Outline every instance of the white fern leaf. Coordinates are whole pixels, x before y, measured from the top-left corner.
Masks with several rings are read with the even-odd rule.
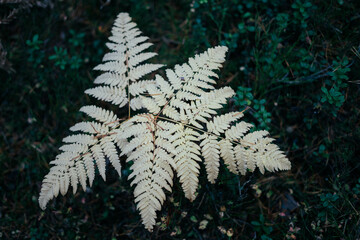
[[[207,175],[209,182],[214,183],[218,176],[220,163],[220,148],[219,143],[216,136],[207,134],[203,134],[199,139],[203,139],[201,143],[200,144],[202,152],[202,156],[203,156],[206,169]]]
[[[143,105],[141,95],[140,97],[136,97],[131,99],[130,104],[131,109],[135,110],[135,111],[140,109],[144,107]]]
[[[96,139],[92,136],[94,135],[82,134],[72,134],[74,135],[70,135],[64,138],[62,141],[66,143],[77,143],[81,144],[90,145],[94,144],[96,141]]]
[[[253,125],[245,122],[243,121],[242,121],[238,123],[230,128],[231,129],[226,130],[225,135],[226,139],[233,140],[239,139],[239,138],[243,137],[246,132],[252,127],[253,127]]]
[[[144,97],[140,100],[142,100],[142,105],[151,113],[156,114],[160,112],[161,110],[160,106],[159,106],[153,98],[145,97]]]
[[[179,113],[174,107],[170,106],[166,106],[163,111],[163,114],[168,117],[176,121],[180,121],[181,119],[181,117]]]
[[[101,122],[109,125],[113,125],[118,119],[116,115],[111,111],[109,111],[93,105],[88,105],[90,106],[83,106],[79,111],[86,113],[86,114],[95,119]]]
[[[125,90],[121,88],[119,88],[115,86],[100,86],[94,88],[88,89],[84,92],[87,94],[96,98],[100,100],[106,101],[116,105],[119,105],[120,108],[124,106],[128,103],[127,95]]]
[[[166,74],[171,85],[167,84],[160,76],[156,80],[159,86],[148,89],[150,95],[154,100],[160,98],[168,100],[164,102],[156,101],[158,106],[158,107],[165,106],[163,112],[168,117],[174,120],[191,121],[191,124],[199,128],[203,127],[193,118],[197,117],[197,120],[204,121],[204,116],[209,113],[216,114],[214,110],[222,107],[222,104],[226,103],[226,99],[234,94],[234,91],[229,88],[224,88],[223,95],[209,92],[209,90],[213,91],[213,86],[208,83],[212,78],[218,76],[212,71],[219,68],[221,63],[225,60],[226,47],[215,47],[201,54],[197,55],[193,58],[189,59],[189,64],[176,65],[173,70],[166,70]],[[191,109],[186,101],[199,102],[196,104],[192,102],[192,105],[202,107],[201,111],[197,108]],[[147,100],[146,108],[151,108],[154,110],[153,102]],[[199,78],[199,76],[204,74],[205,72],[210,78]],[[181,111],[186,112],[187,118],[186,120]],[[215,99],[215,103],[208,103]],[[202,104],[198,101],[203,101],[203,104]],[[156,114],[158,112],[150,111]],[[177,109],[170,109],[174,107]],[[203,81],[205,79],[208,81]]]
[[[88,146],[84,144],[74,143],[72,144],[68,144],[64,145],[58,149],[65,152],[71,152],[79,154],[80,153],[86,152],[88,150]]]
[[[60,152],[50,164],[52,165],[49,172],[44,178],[39,198],[39,206],[44,210],[47,203],[59,194],[65,195],[71,186],[74,194],[79,184],[86,191],[87,185],[91,186],[95,178],[95,166],[105,181],[107,159],[112,164],[117,172],[121,175],[120,155],[126,157],[126,163],[131,162],[129,178],[134,189],[135,202],[145,228],[152,232],[156,222],[156,214],[161,208],[166,198],[166,191],[171,192],[175,171],[186,197],[191,201],[195,200],[199,181],[200,163],[204,163],[208,180],[213,184],[219,176],[220,157],[232,173],[245,174],[258,168],[260,172],[290,169],[291,164],[284,154],[268,135],[266,131],[249,132],[252,125],[240,120],[244,113],[238,112],[219,114],[220,110],[235,93],[230,87],[215,89],[218,72],[225,60],[226,47],[220,46],[212,48],[189,59],[187,63],[177,65],[172,69],[165,70],[167,80],[156,74],[154,80],[147,80],[142,77],[159,69],[163,64],[144,63],[149,59],[157,55],[154,52],[143,52],[152,45],[132,21],[127,13],[120,13],[116,19],[109,38],[110,42],[106,44],[111,51],[104,55],[102,63],[95,67],[95,70],[104,71],[93,82],[99,86],[89,89],[84,92],[98,99],[109,102],[121,108],[128,104],[128,120],[119,119],[114,112],[92,105],[83,107],[79,110],[97,121],[86,121],[75,124],[70,130],[81,133],[71,135],[63,139],[65,144],[60,148]],[[131,117],[131,110],[138,110],[145,107],[145,113]]]
[[[129,75],[129,77],[131,81],[135,81],[148,74],[155,71],[164,65],[160,64],[142,64],[144,65],[140,65],[130,70]]]
[[[87,178],[86,171],[84,165],[85,164],[81,161],[77,161],[79,162],[76,162],[76,167],[75,167],[78,177],[80,183],[84,191],[86,191],[86,184],[87,186],[86,182]]]
[[[139,81],[135,82],[129,86],[129,91],[132,96],[136,96],[135,97],[145,93],[146,91],[146,87],[149,86],[154,85],[155,83],[155,81],[147,80],[142,80],[144,81]]]
[[[112,136],[113,132],[113,128],[118,126],[120,121],[113,112],[94,106],[84,106],[80,110],[98,121],[94,122],[82,122],[77,124],[70,129],[73,131],[79,131],[88,134],[76,134],[65,138],[64,142],[69,143],[59,148],[64,152],[57,156],[55,160],[50,163],[54,165],[50,170],[49,174],[45,177],[40,195],[39,202],[41,207],[44,209],[48,201],[57,195],[60,190],[63,195],[67,192],[69,184],[71,184],[75,193],[79,182],[85,190],[87,178],[91,187],[95,174],[95,162],[99,170],[100,174],[105,180],[105,175],[106,157],[111,162],[120,175],[121,167],[115,144],[123,147],[126,141]],[[151,43],[146,43],[147,37],[141,36],[141,32],[132,21],[127,13],[120,13],[115,21],[110,42],[106,44],[111,51],[104,56],[102,63],[95,67],[95,70],[105,71],[104,73],[97,77],[94,82],[103,85],[89,89],[85,92],[99,99],[107,101],[117,105],[121,107],[128,103],[133,108],[138,109],[142,107],[141,102],[138,96],[145,92],[145,86],[151,81],[142,81],[142,83],[132,86],[139,78],[158,69],[163,65],[157,64],[142,64],[147,60],[155,56],[156,53],[142,52],[152,45]],[[133,100],[127,97],[131,87],[132,93],[131,95],[138,98]]]
[[[157,55],[157,53],[149,52],[147,53],[142,53],[137,55],[133,55],[133,56],[129,58],[129,65],[130,67],[134,67],[147,60]]]
[[[174,94],[174,90],[172,86],[168,82],[164,80],[164,78],[159,75],[156,75],[155,77],[155,81],[163,91],[161,91],[165,94],[164,98],[169,99]],[[150,91],[149,93],[151,94]],[[160,91],[159,92],[160,94]]]
[[[126,73],[127,69],[125,63],[117,61],[109,61],[107,62],[99,65],[94,68],[94,70],[104,71],[108,72],[112,72],[120,75]]]
[[[110,162],[118,173],[120,177],[121,175],[121,166],[118,152],[117,151],[114,141],[114,138],[111,136],[109,136],[102,139],[101,138],[100,144],[106,157],[108,158]]]
[[[220,135],[220,133],[224,133],[225,130],[229,128],[231,123],[240,118],[244,115],[243,114],[239,112],[232,112],[223,115],[217,116],[214,117],[213,120],[208,122],[207,124],[207,128],[209,132],[212,132],[216,134],[216,135]]]
[[[39,198],[39,204],[41,209],[45,209],[48,202],[59,194],[59,179],[61,175],[59,171],[52,170],[45,176],[43,181]]]
[[[194,142],[199,138],[200,134],[190,128],[184,128],[181,123],[177,128],[177,130],[173,136],[170,140],[172,141],[176,151],[175,160],[176,166],[176,170],[185,195],[185,197],[192,201],[196,198],[195,194],[198,186],[199,165],[198,162],[201,162],[201,158],[198,156],[201,156],[200,149],[199,145]]]
[[[61,177],[59,182],[60,188],[60,192],[63,196],[67,193],[69,186],[70,180],[69,176],[67,172],[65,172],[62,177]]]
[[[137,46],[135,46],[129,49],[129,56],[134,56],[140,53],[153,45],[152,43],[143,43]]]
[[[99,170],[99,172],[104,181],[106,180],[106,175],[105,173],[106,169],[106,165],[105,156],[101,147],[99,146],[101,145],[94,145],[91,149],[92,155],[95,160],[97,166]]]
[[[169,81],[171,84],[171,85],[174,89],[175,90],[179,90],[181,88],[183,79],[181,77],[177,76],[173,70],[169,69],[166,70],[166,75],[169,80]],[[165,91],[166,93],[166,90]]]
[[[75,168],[70,168],[69,171],[71,185],[73,189],[73,194],[75,194],[77,190],[77,188],[79,181],[77,173]]]
[[[84,175],[83,173],[81,177],[85,179],[85,182],[83,182],[82,185],[82,186],[85,192],[86,187],[86,180],[85,176],[89,177],[88,178],[90,187],[91,187],[93,182],[95,178],[95,165],[94,160],[90,153],[88,154],[83,155],[83,163],[85,167],[86,174]],[[83,183],[85,183],[85,185],[83,184]]]
[[[120,62],[124,60],[123,59],[127,58],[126,57],[124,53],[125,52],[110,52],[105,54],[102,60],[103,62],[110,61],[116,61]],[[111,40],[110,37],[109,39]]]
[[[110,72],[105,72],[97,77],[94,81],[95,84],[103,84],[113,86],[117,86],[121,88],[125,89],[125,88],[127,84],[127,80],[125,75],[122,75]]]
[[[109,127],[106,125],[94,121],[90,122],[81,122],[76,124],[72,127],[69,129],[74,132],[78,131],[86,133],[95,134],[101,133],[104,134],[109,132]]]
[[[131,20],[130,16],[126,13],[120,13],[115,21],[111,37],[109,37],[110,42],[106,44],[111,51],[104,55],[103,62],[93,69],[106,72],[96,78],[94,82],[97,84],[101,84],[108,85],[89,89],[84,92],[100,100],[107,101],[120,107],[120,108],[129,103],[132,110],[137,110],[143,107],[139,100],[131,101],[132,100],[128,93],[135,97],[145,92],[145,86],[151,82],[144,81],[141,83],[137,84],[138,80],[148,74],[149,74],[163,66],[162,64],[146,64],[145,61],[157,55],[156,53],[150,52],[142,52],[152,45],[151,43],[146,43],[149,37],[141,36],[141,32]]]
[[[121,44],[113,43],[106,43],[106,46],[111,50],[117,52],[122,53],[126,51],[126,46]],[[103,70],[101,69],[94,69],[97,70]],[[114,34],[115,37],[119,37],[117,36]],[[100,65],[102,65],[101,63]],[[99,68],[101,68],[100,66]]]
[[[227,139],[223,139],[219,142],[220,148],[220,155],[227,167],[228,167],[229,171],[235,174],[239,174],[237,165],[235,155],[233,148],[233,144]]]
[[[128,40],[128,44],[127,46],[130,50],[135,47],[137,46],[141,43],[149,39],[147,38],[149,37],[143,37],[145,36],[140,37],[136,37],[142,32],[137,31],[139,32],[131,33],[131,35],[126,39]],[[131,56],[136,56],[136,54],[130,54],[132,55],[128,55]]]
[[[135,184],[134,195],[136,203],[141,215],[143,223],[148,230],[152,231],[155,224],[156,215],[156,211],[160,210],[163,203],[166,197],[163,189],[171,190],[173,174],[172,166],[171,162],[172,156],[162,148],[156,148],[156,138],[164,138],[164,134],[157,135],[155,132],[155,128],[152,115],[139,115],[127,121],[127,129],[130,129],[128,137],[133,137],[129,144],[132,146],[125,150],[130,153],[128,160],[134,161],[130,169],[134,172],[129,175],[129,179],[133,179],[131,185]],[[144,119],[149,121],[144,123]]]
[[[234,152],[236,160],[237,169],[240,174],[245,175],[248,167],[251,171],[254,167],[253,156],[252,157],[253,152],[250,150],[247,151],[242,145],[239,144],[234,147]]]

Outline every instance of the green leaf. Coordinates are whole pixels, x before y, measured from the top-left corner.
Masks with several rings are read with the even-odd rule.
[[[321,87],[322,92],[323,92],[328,95],[328,91],[325,87]]]
[[[190,219],[191,221],[195,223],[199,221],[197,219],[195,216],[191,216]]]
[[[256,221],[251,221],[251,224],[255,226],[261,226],[261,223]]]

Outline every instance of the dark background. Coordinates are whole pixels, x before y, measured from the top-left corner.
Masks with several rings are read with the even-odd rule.
[[[1,1],[0,2],[0,239],[248,239],[360,239],[360,173],[360,91],[359,50],[360,2],[343,0],[316,1],[304,0],[257,0],[135,1]],[[152,50],[160,54],[152,61],[172,67],[211,46],[226,45],[230,50],[217,87],[229,85],[238,92],[225,108],[240,111],[249,106],[244,118],[261,129],[268,129],[292,162],[292,171],[261,174],[257,171],[240,177],[230,174],[222,164],[218,182],[214,185],[207,183],[205,174],[201,175],[197,200],[192,203],[185,199],[177,181],[158,217],[159,225],[151,234],[144,229],[134,205],[132,191],[126,178],[119,179],[114,170],[109,166],[107,183],[97,176],[95,185],[86,192],[78,191],[75,196],[69,193],[50,202],[46,211],[41,211],[37,201],[42,179],[49,169],[49,163],[57,154],[63,137],[69,134],[68,128],[84,117],[77,112],[81,106],[91,103],[102,104],[84,95],[84,90],[93,86],[92,82],[96,74],[91,69],[102,61],[103,54],[107,51],[105,44],[115,18],[119,12],[128,12],[143,32],[154,44]],[[199,226],[204,224],[205,219],[208,223],[205,228]]]

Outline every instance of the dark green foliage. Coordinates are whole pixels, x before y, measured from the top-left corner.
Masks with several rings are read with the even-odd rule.
[[[337,57],[337,61],[333,59],[332,68],[332,72],[329,72],[330,79],[325,80],[325,86],[322,87],[321,90],[323,93],[321,97],[321,102],[323,103],[327,102],[332,106],[333,106],[330,110],[332,114],[336,117],[338,111],[345,101],[344,89],[349,85],[345,82],[349,79],[346,73],[350,71],[350,69],[347,65],[350,63],[346,57],[342,60]]]
[[[0,25],[1,42],[16,74],[0,70],[0,239],[230,239],[360,239],[360,96],[359,13],[360,5],[359,1],[281,0],[254,0],[134,1],[91,1],[56,1],[53,8],[40,8],[35,5],[27,11],[22,11],[7,25]],[[91,86],[96,73],[90,70],[101,62],[103,54],[107,51],[105,44],[115,17],[121,11],[128,12],[154,44],[153,50],[159,54],[154,61],[172,66],[183,62],[194,53],[219,44],[228,46],[230,50],[218,86],[231,85],[238,94],[228,105],[229,110],[245,110],[245,119],[255,124],[258,129],[269,129],[293,164],[292,171],[273,174],[250,173],[244,177],[234,176],[221,165],[218,183],[213,186],[201,177],[197,199],[190,204],[181,193],[179,183],[175,183],[174,190],[159,216],[158,228],[151,235],[142,228],[127,179],[120,180],[113,169],[109,168],[108,180],[105,184],[98,176],[92,189],[57,198],[42,213],[37,202],[41,181],[58,150],[61,139],[67,135],[69,127],[84,117],[77,111],[82,105],[96,102],[84,95],[83,91]],[[4,17],[16,5],[2,4],[7,8],[0,10]],[[123,169],[124,176],[129,175],[129,169]]]
[[[251,109],[250,113],[252,114],[257,121],[257,125],[258,129],[269,130],[269,125],[271,122],[271,113],[267,112],[265,108],[266,100],[264,99],[259,100],[254,98],[252,94],[252,89],[250,88],[246,88],[239,86],[237,91],[236,92],[235,101],[235,105],[239,106],[240,107],[246,107]]]
[[[273,239],[267,236],[273,231],[273,228],[271,226],[267,226],[267,224],[263,215],[261,213],[258,221],[252,221],[251,223],[253,226],[255,231],[260,235],[260,239],[265,240],[270,240]]]
[[[27,51],[29,55],[28,57],[28,61],[33,63],[35,68],[40,65],[44,58],[44,52],[40,50],[43,44],[43,41],[39,40],[39,35],[37,34],[35,34],[32,39],[33,40],[26,40],[26,45],[28,46]]]

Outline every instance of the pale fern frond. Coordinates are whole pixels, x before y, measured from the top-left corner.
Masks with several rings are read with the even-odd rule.
[[[220,155],[224,162],[227,166],[230,172],[234,173],[235,174],[239,174],[237,164],[235,153],[233,148],[233,144],[227,139],[223,139],[219,142],[220,148]]]
[[[126,128],[126,133],[120,137],[127,139],[132,138],[127,146],[123,151],[128,153],[128,160],[132,161],[133,165],[131,167],[132,172],[129,176],[129,179],[132,179],[131,185],[136,185],[134,192],[135,201],[140,212],[143,223],[148,230],[152,231],[154,224],[155,226],[156,212],[160,210],[162,205],[166,198],[164,189],[171,191],[173,175],[173,171],[172,168],[176,165],[172,162],[173,156],[165,150],[168,147],[160,146],[159,147],[157,139],[166,139],[168,138],[166,133],[161,131],[155,131],[154,119],[152,115],[138,115],[126,122],[126,124],[121,128]]]
[[[130,105],[131,109],[135,110],[135,111],[143,108],[142,97],[143,96],[139,96],[139,97],[132,98],[130,102]]]
[[[64,143],[69,143],[64,145],[58,149],[64,152],[58,154],[54,160],[49,163],[53,165],[48,174],[44,179],[39,199],[40,206],[44,209],[48,201],[57,196],[59,190],[62,195],[66,195],[70,183],[73,189],[74,194],[77,190],[77,184],[80,183],[83,189],[86,190],[87,180],[88,178],[90,187],[95,177],[95,168],[94,159],[101,175],[105,181],[105,171],[106,161],[105,156],[108,158],[119,174],[121,174],[121,167],[116,148],[114,144],[114,136],[105,134],[101,139],[95,136],[100,135],[109,128],[99,123],[94,124],[94,129],[93,129],[88,125],[93,125],[91,122],[83,122],[74,126],[71,130],[93,133],[91,134],[77,134],[71,135],[63,139]],[[99,129],[100,133],[95,130],[95,125]]]
[[[84,144],[74,143],[72,144],[68,144],[64,145],[58,149],[65,152],[67,152],[79,153],[86,152],[88,150],[88,146]]]
[[[95,178],[95,163],[93,158],[91,154],[86,154],[82,156],[83,162],[79,161],[78,162],[77,164],[81,164],[80,165],[85,167],[85,168],[86,174],[82,174],[85,173],[84,171],[80,172],[83,173],[80,175],[79,173],[79,179],[81,179],[81,184],[84,191],[86,190],[86,178],[88,178],[89,184],[91,188],[93,182]]]
[[[119,106],[120,108],[126,105],[127,103],[127,94],[125,90],[126,89],[119,88],[115,86],[100,86],[90,89],[86,90],[87,94],[96,98],[100,100],[106,101]]]
[[[86,190],[87,182],[86,184],[87,179],[87,175],[85,165],[82,161],[77,161],[75,165],[76,173],[77,171],[79,181],[84,191]],[[92,161],[93,161],[92,157],[91,160]]]
[[[120,88],[125,89],[128,83],[125,75],[122,75],[114,73],[109,72],[105,72],[97,77],[94,81],[95,84],[101,84],[113,86],[117,86]]]
[[[110,162],[117,172],[118,172],[119,176],[121,176],[121,166],[118,152],[116,148],[116,146],[114,142],[114,137],[110,136],[103,138],[100,140],[100,144],[106,157],[108,158]]]
[[[151,52],[142,52],[152,45],[151,43],[143,43],[149,38],[141,36],[141,31],[137,28],[135,23],[131,22],[131,19],[127,13],[120,13],[115,21],[112,31],[112,35],[108,40],[112,41],[106,44],[111,51],[103,56],[103,63],[98,65],[93,69],[105,72],[99,76],[93,81],[97,84],[101,84],[105,85],[86,90],[85,93],[100,100],[106,101],[119,106],[120,108],[130,103],[130,109],[137,110],[141,108],[141,102],[136,99],[133,104],[132,101],[141,94],[145,92],[145,86],[151,82],[144,81],[138,85],[137,82],[146,75],[152,73],[164,65],[160,64],[144,63],[158,54]],[[129,90],[132,97],[128,96]],[[136,86],[131,85],[136,84]]]
[[[129,67],[132,68],[149,59],[152,58],[158,54],[153,52],[149,52],[147,53],[143,53],[130,57],[128,63],[129,61]]]
[[[203,139],[200,144],[202,152],[202,156],[203,156],[206,169],[207,175],[209,182],[214,183],[218,176],[220,163],[220,146],[216,136],[211,135],[204,133],[199,139]]]
[[[214,71],[218,70],[225,59],[226,47],[216,47],[189,59],[189,64],[176,65],[173,70],[166,70],[166,74],[169,79],[170,85],[165,82],[162,77],[156,76],[156,81],[159,86],[152,86],[147,89],[149,93],[155,101],[155,107],[153,101],[144,100],[144,105],[152,113],[157,114],[160,108],[164,107],[163,111],[164,115],[177,121],[179,120],[189,122],[197,127],[202,128],[201,124],[196,121],[198,120],[203,122],[212,115],[217,114],[215,110],[223,107],[221,105],[226,103],[226,99],[234,95],[234,91],[230,88],[224,88],[215,92],[212,84],[217,82],[213,79],[218,77]]]
[[[179,124],[173,129],[177,129],[173,134],[173,135],[170,139],[174,145],[176,153],[175,157],[176,171],[185,194],[185,197],[192,201],[196,198],[196,192],[198,185],[198,179],[200,166],[198,162],[201,162],[201,158],[200,147],[196,142],[201,135],[197,132],[190,128],[184,128],[183,124]]]
[[[149,85],[154,85],[155,83],[155,81],[149,80],[142,80],[144,81],[139,81],[135,82],[129,86],[129,91],[132,96],[138,96],[145,93],[146,91],[146,87]]]
[[[166,198],[166,192],[171,192],[175,173],[178,177],[186,198],[193,202],[197,195],[201,162],[205,166],[208,182],[215,183],[219,175],[220,159],[222,159],[230,172],[243,175],[258,168],[262,174],[266,170],[271,172],[290,169],[291,164],[284,154],[269,136],[267,131],[249,131],[254,126],[241,120],[243,112],[222,113],[223,106],[236,93],[229,87],[215,89],[218,72],[224,62],[227,48],[223,46],[214,47],[189,59],[188,62],[165,70],[166,78],[157,74],[154,80],[144,80],[143,77],[159,69],[162,65],[145,63],[149,58],[155,57],[157,53],[143,52],[152,45],[132,21],[127,13],[120,13],[115,21],[110,42],[106,44],[111,51],[103,57],[103,62],[94,69],[104,72],[93,81],[99,86],[86,90],[86,93],[98,99],[109,102],[120,107],[129,106],[129,118],[125,120],[118,117],[114,112],[92,105],[82,107],[80,111],[85,113],[96,121],[84,121],[76,124],[69,129],[76,133],[63,139],[65,144],[60,148],[60,152],[53,161],[49,172],[44,178],[39,199],[40,208],[44,209],[49,201],[60,194],[65,195],[70,185],[76,193],[79,183],[85,191],[87,185],[91,186],[95,178],[95,167],[105,181],[107,161],[111,163],[121,176],[120,156],[126,157],[126,163],[131,162],[129,179],[134,187],[135,202],[145,228],[152,232],[156,222],[156,214],[161,208]],[[130,109],[138,110],[145,107],[145,113],[131,117]]]
[[[93,157],[94,158],[98,169],[100,174],[104,181],[106,180],[106,173],[105,175],[106,165],[105,156],[103,150],[99,144],[95,145],[91,148],[91,153]]]
[[[116,61],[109,61],[105,63],[97,66],[93,69],[96,70],[108,72],[110,72],[122,75],[123,73],[124,75],[127,71],[127,67],[125,63]]]
[[[129,73],[129,77],[131,81],[135,81],[150,73],[155,71],[164,65],[160,64],[142,64],[144,65],[140,65],[134,68],[130,69]]]
[[[238,112],[236,113],[228,113],[223,115],[217,116],[214,117],[212,121],[207,122],[207,130],[217,135],[220,135],[220,133],[224,133],[225,130],[229,128],[231,123],[238,119],[240,119],[243,115],[243,114]]]
[[[81,122],[76,124],[72,127],[69,129],[74,132],[79,131],[86,133],[95,134],[100,133],[105,134],[109,132],[109,126],[105,124],[98,123],[98,122],[93,121],[91,122]]]
[[[180,122],[173,127],[171,140],[176,152],[175,158],[176,170],[186,197],[192,200],[196,197],[196,192],[200,165],[197,163],[204,161],[209,182],[214,183],[218,176],[221,156],[231,172],[238,174],[245,174],[247,170],[253,171],[257,166],[262,173],[265,169],[272,171],[280,169],[286,169],[290,166],[288,160],[284,158],[281,151],[277,152],[264,138],[267,132],[261,131],[245,134],[253,125],[237,121],[243,117],[243,113],[235,112],[219,115],[217,110],[222,109],[227,100],[236,93],[230,88],[226,87],[217,90],[213,88],[218,76],[215,71],[219,69],[225,58],[226,47],[214,47],[203,53],[189,59],[188,64],[176,65],[173,70],[166,69],[166,74],[169,79],[170,85],[161,76],[156,76],[155,80],[157,85],[149,85],[147,89],[150,97],[143,97],[143,103],[149,112],[158,116],[162,115],[170,121]]]
[[[249,131],[249,129],[253,127],[253,125],[249,123],[247,123],[243,121],[241,121],[233,126],[225,132],[225,135],[226,139],[233,140],[239,139],[241,137],[248,131]]]
[[[153,45],[152,43],[143,43],[139,45],[131,48],[130,50],[129,48],[129,56],[134,56],[138,54],[147,49]]]
[[[111,111],[103,109],[99,107],[92,105],[88,105],[90,106],[85,106],[79,109],[81,110],[78,110],[85,113],[89,116],[95,119],[100,122],[110,125],[112,125],[119,120],[115,114]]]
[[[97,141],[94,137],[93,135],[83,134],[74,134],[69,136],[68,136],[63,139],[63,142],[68,143],[77,143],[81,144],[92,145],[96,143]]]

